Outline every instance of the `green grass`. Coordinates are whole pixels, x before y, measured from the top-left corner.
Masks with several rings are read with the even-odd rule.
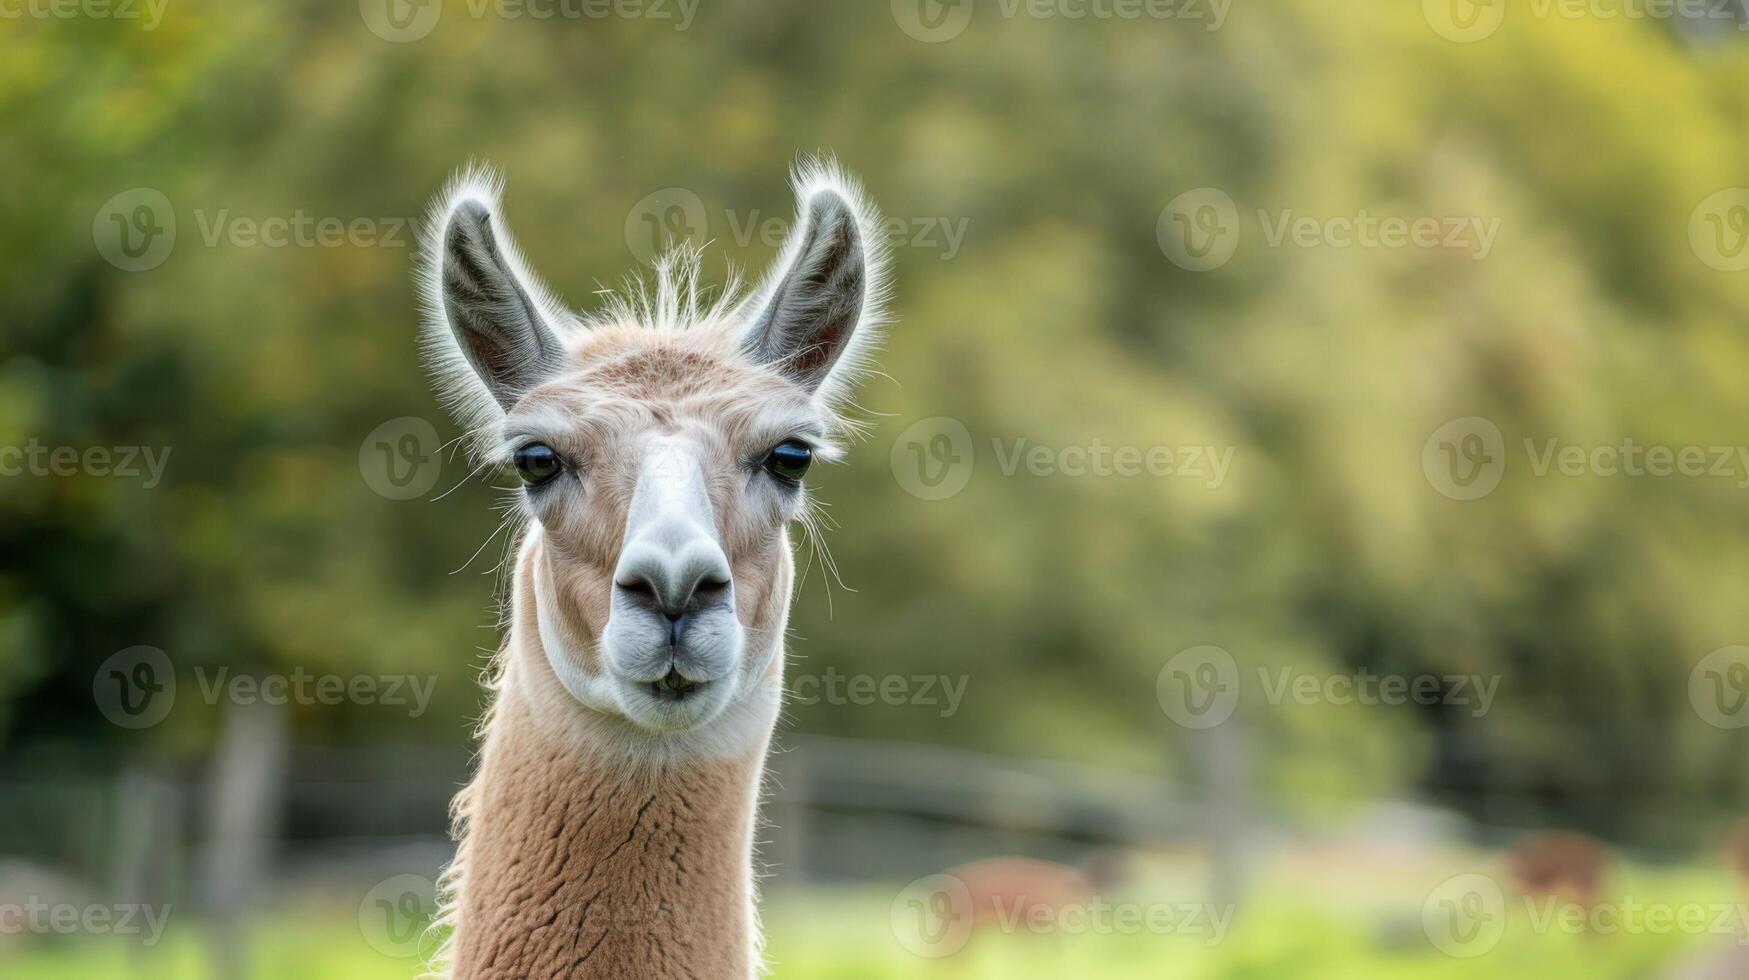
[[[1602,936],[1536,931],[1523,905],[1510,905],[1507,929],[1497,947],[1475,959],[1455,959],[1434,949],[1422,933],[1418,891],[1376,887],[1346,877],[1331,889],[1306,889],[1304,881],[1270,884],[1238,912],[1224,941],[1212,946],[1200,937],[1156,934],[981,934],[957,954],[941,959],[922,959],[901,948],[892,929],[894,888],[816,889],[773,893],[766,904],[765,918],[774,977],[800,980],[907,980],[918,977],[956,980],[1059,980],[1068,976],[1116,980],[1425,980],[1480,977],[1535,977],[1550,980],[1628,980],[1656,976],[1691,947],[1724,942],[1724,937],[1641,933]],[[172,926],[159,946],[145,950],[113,941],[63,939],[50,943],[0,935],[0,976],[50,980],[195,980],[208,976],[198,927],[184,923]],[[387,957],[369,947],[347,909],[323,909],[257,927],[254,936],[258,980],[406,980],[420,972],[416,960]],[[1637,872],[1622,879],[1622,890],[1642,901],[1671,904],[1732,901],[1719,881],[1691,872]]]

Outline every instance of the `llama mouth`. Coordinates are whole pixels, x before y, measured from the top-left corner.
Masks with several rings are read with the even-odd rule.
[[[707,686],[709,682],[695,682],[684,677],[676,669],[672,669],[660,680],[650,682],[649,689],[652,696],[659,700],[678,703],[686,700]]]

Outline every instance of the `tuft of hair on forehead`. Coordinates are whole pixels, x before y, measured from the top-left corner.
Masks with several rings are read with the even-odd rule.
[[[451,178],[429,209],[421,233],[416,276],[422,311],[420,348],[439,400],[476,443],[489,438],[506,416],[503,409],[468,360],[452,328],[446,309],[443,281],[445,234],[458,209],[472,202],[486,208],[499,251],[543,319],[567,350],[582,325],[526,263],[503,217],[501,203],[504,181],[490,166],[471,162]]]
[[[585,331],[609,327],[630,327],[674,333],[706,330],[732,332],[746,295],[743,276],[732,264],[727,267],[724,284],[713,288],[701,279],[703,249],[684,242],[672,246],[655,260],[652,268],[653,278],[628,273],[618,290],[602,290],[597,293],[602,305],[598,311],[581,315]]]

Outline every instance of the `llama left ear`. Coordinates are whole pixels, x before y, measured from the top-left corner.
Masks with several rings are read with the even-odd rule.
[[[853,373],[856,350],[869,344],[874,327],[872,310],[878,304],[880,256],[868,239],[869,222],[854,188],[827,168],[805,169],[797,178],[802,214],[764,288],[760,306],[746,328],[741,345],[755,361],[771,364],[812,392],[844,388],[844,375]]]
[[[500,216],[501,181],[488,168],[472,167],[458,174],[435,202],[425,229],[419,275],[427,313],[421,341],[439,396],[462,423],[479,437],[491,431],[523,394],[564,370],[569,360],[564,336],[574,322],[536,277],[528,271]]]

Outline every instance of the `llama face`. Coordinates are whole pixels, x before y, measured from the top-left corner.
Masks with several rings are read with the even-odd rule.
[[[807,508],[807,473],[813,461],[837,455],[831,440],[842,425],[834,406],[871,331],[880,264],[869,248],[872,218],[843,181],[827,171],[810,171],[798,182],[804,213],[773,273],[751,297],[739,299],[732,288],[709,310],[696,304],[696,260],[684,254],[659,268],[656,296],[614,301],[605,313],[584,320],[563,314],[523,267],[496,218],[495,194],[467,184],[444,206],[427,298],[441,316],[427,340],[440,372],[458,385],[447,393],[481,430],[482,449],[518,474],[522,510],[532,521],[521,555],[535,595],[541,645],[557,678],[582,708],[622,718],[651,733],[697,730],[754,697],[773,700],[793,572],[787,529]]]
[[[711,331],[665,332],[636,328],[595,332],[577,349],[578,371],[533,390],[511,410],[503,428],[502,453],[522,460],[523,499],[540,539],[531,545],[543,643],[561,681],[585,705],[624,716],[648,730],[678,731],[704,723],[772,676],[792,578],[786,526],[806,507],[806,464],[812,456],[831,454],[825,420],[806,391],[777,372],[715,347]]]

